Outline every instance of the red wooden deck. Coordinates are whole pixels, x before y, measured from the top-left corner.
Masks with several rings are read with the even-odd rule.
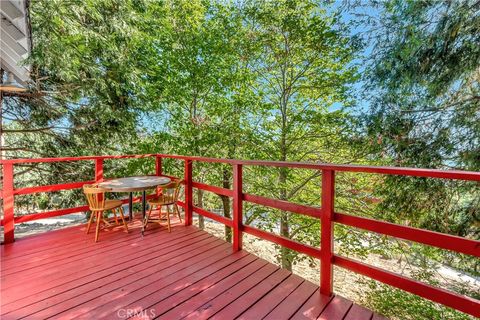
[[[1,319],[124,319],[129,318],[196,319],[382,319],[382,317],[339,296],[329,297],[320,294],[318,286],[245,251],[232,252],[232,245],[192,226],[176,225],[169,234],[165,228],[152,226],[143,239],[140,234],[140,225],[138,221],[130,225],[129,235],[119,228],[102,230],[98,244],[93,241],[94,233],[84,234],[85,225],[50,232],[21,239],[12,244],[2,246],[1,301]]]

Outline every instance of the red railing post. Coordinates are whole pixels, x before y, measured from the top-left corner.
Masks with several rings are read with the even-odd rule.
[[[185,159],[184,179],[185,181],[185,225],[187,226],[192,224],[193,208],[193,199],[192,176],[192,160],[188,159]]]
[[[242,249],[242,239],[243,217],[243,205],[242,170],[242,164],[234,164],[233,167],[233,250],[238,251]]]
[[[320,260],[321,264],[320,269],[320,292],[324,295],[331,295],[333,292],[333,267],[332,263],[333,257],[333,218],[334,212],[335,176],[333,170],[322,170],[322,195],[321,226],[321,237]]]
[[[3,164],[3,201],[4,223],[4,243],[6,244],[14,242],[14,230],[15,226],[14,221],[14,191],[13,168],[13,164]]]
[[[103,159],[96,159],[95,162],[95,180],[96,182],[100,182],[103,181]]]
[[[162,159],[161,157],[157,155],[155,158],[155,172],[157,176],[160,176],[162,173]]]

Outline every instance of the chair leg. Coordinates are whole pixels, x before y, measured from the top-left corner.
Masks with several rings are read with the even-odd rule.
[[[162,218],[162,207],[164,206],[160,205],[158,207],[159,214],[158,212],[159,218],[159,222]]]
[[[117,212],[118,208],[116,208],[112,210],[114,215],[115,222],[118,226],[119,222],[117,216]]]
[[[168,231],[170,234],[171,230],[170,217],[170,210],[168,205],[166,205],[167,213],[166,213],[167,215],[167,219]]]
[[[101,219],[106,227],[112,226],[111,225],[108,219],[108,213],[105,218],[105,214],[103,214],[107,211],[104,211],[101,215]]]
[[[95,213],[92,210],[90,216],[88,223],[86,233],[87,234],[89,233],[90,229]]]
[[[179,210],[178,206],[175,202],[174,207],[174,209],[176,212],[179,219],[180,223],[182,223],[182,220]]]
[[[129,232],[127,223],[126,222],[124,215],[124,212],[122,207],[119,207],[119,213],[124,226],[127,233]]]
[[[95,238],[95,242],[98,242],[100,228],[100,224],[102,220],[102,217],[103,211],[98,211],[97,214],[96,221],[97,219],[96,231]]]
[[[154,206],[152,205],[151,205],[148,212],[145,217],[143,223],[144,228],[146,228],[148,224],[148,222],[150,218],[150,216]]]
[[[144,233],[148,224],[152,210],[153,210],[153,205],[151,205],[148,212],[145,216],[144,220],[142,222],[142,228],[141,232],[143,238],[144,234]]]

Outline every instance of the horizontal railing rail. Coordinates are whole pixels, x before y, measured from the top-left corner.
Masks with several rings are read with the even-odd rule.
[[[142,155],[101,156],[62,157],[58,158],[9,159],[0,161],[0,163],[7,164],[34,163],[63,162],[69,161],[102,160],[124,159],[131,158],[137,159],[141,158],[156,157],[195,161],[199,162],[222,163],[234,165],[264,166],[296,168],[324,170],[330,170],[342,172],[350,172],[371,173],[392,175],[452,179],[476,181],[480,181],[480,172],[454,170],[425,169],[421,168],[397,167],[367,166],[368,165],[344,165],[324,163],[294,162],[255,160],[248,160],[226,159],[204,157],[161,154],[146,154]]]
[[[480,300],[440,288],[342,256],[334,254],[333,224],[340,224],[376,233],[473,256],[480,257],[480,241],[382,221],[336,212],[334,206],[336,172],[352,172],[472,181],[480,182],[480,172],[391,167],[382,167],[355,165],[340,165],[321,163],[312,163],[225,159],[161,154],[145,154],[146,155],[99,156],[2,160],[3,188],[0,193],[3,199],[4,219],[0,221],[4,229],[4,243],[14,242],[14,226],[19,223],[73,213],[87,211],[87,206],[48,211],[14,217],[14,196],[45,192],[50,192],[80,188],[85,184],[103,180],[103,164],[104,160],[155,158],[155,175],[171,176],[162,173],[162,158],[168,158],[184,161],[184,174],[185,198],[177,203],[184,208],[186,225],[192,224],[192,214],[196,213],[233,228],[233,250],[242,249],[242,234],[247,233],[310,256],[320,260],[320,289],[322,294],[330,295],[333,291],[333,266],[335,265],[472,315],[480,318]],[[243,192],[243,166],[263,166],[296,168],[322,171],[321,205],[317,206],[308,206],[246,193]],[[310,246],[251,226],[243,224],[243,201],[311,217],[321,220],[320,239],[320,248]],[[30,187],[14,188],[13,166],[17,164],[65,162],[70,161],[93,161],[95,166],[95,175],[93,180],[89,181]],[[233,170],[233,189],[228,189],[193,181],[192,176],[194,162],[222,163],[231,165]],[[233,198],[233,219],[224,217],[194,205],[193,200],[193,188],[198,189]],[[128,199],[122,201],[127,204]],[[139,197],[134,200],[139,201]]]

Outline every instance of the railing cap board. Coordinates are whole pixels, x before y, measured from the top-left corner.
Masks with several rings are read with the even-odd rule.
[[[8,188],[0,194],[7,197],[8,211],[5,217],[2,221],[6,242],[14,242],[13,231],[15,223],[17,223],[86,210],[86,206],[50,211],[15,218],[13,213],[14,195],[78,188],[85,182],[76,182],[64,184],[14,189],[13,182],[13,165],[23,163],[44,163],[95,160],[96,170],[96,180],[103,180],[103,160],[114,159],[156,158],[156,174],[161,173],[161,158],[168,158],[185,160],[185,203],[179,202],[185,209],[185,225],[191,224],[192,211],[234,228],[234,250],[241,249],[241,232],[246,232],[322,260],[322,270],[321,291],[331,293],[332,289],[332,263],[347,269],[370,277],[377,280],[476,316],[480,316],[480,304],[479,300],[432,286],[334,254],[332,248],[333,232],[332,227],[335,222],[363,229],[476,256],[479,256],[479,241],[374,220],[362,217],[353,216],[333,212],[334,186],[334,171],[369,173],[450,179],[480,181],[480,172],[396,167],[385,167],[357,165],[342,165],[323,163],[225,159],[176,155],[154,154],[142,155],[98,156],[0,160],[6,177]],[[323,170],[322,187],[322,198],[323,208],[311,207],[248,194],[242,192],[241,165],[284,167]],[[316,248],[243,224],[241,217],[242,200],[307,215],[322,219],[322,234],[321,249]],[[236,185],[233,190],[209,185],[192,181],[192,165],[194,161],[217,163],[225,163],[233,165]],[[233,219],[229,219],[193,205],[192,192],[193,187],[232,197],[235,201]]]
[[[117,156],[113,155],[51,158],[16,159],[0,160],[0,164],[39,163],[88,160],[107,159],[115,159],[140,158],[157,157],[207,162],[217,163],[238,164],[253,166],[268,166],[298,168],[320,170],[330,170],[348,172],[375,173],[380,174],[411,176],[463,180],[476,181],[480,181],[480,172],[456,170],[426,169],[422,168],[395,167],[379,166],[355,165],[340,164],[305,162],[288,162],[276,161],[254,160],[225,159],[204,157],[161,154],[146,154],[142,155],[123,155]]]

